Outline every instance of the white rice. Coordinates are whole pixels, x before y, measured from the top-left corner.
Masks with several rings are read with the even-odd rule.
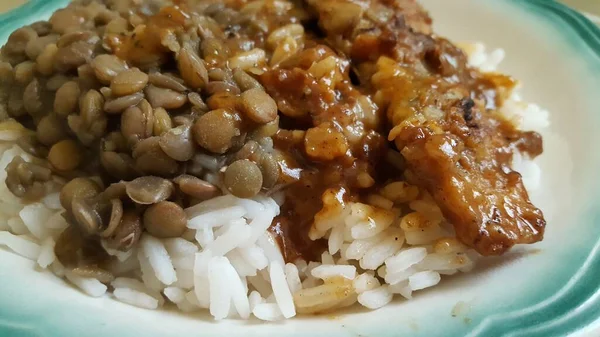
[[[194,292],[199,306],[203,308],[209,308],[210,304],[210,294],[208,273],[209,263],[213,256],[211,250],[205,250],[195,254],[195,260],[193,272],[194,274]]]
[[[182,238],[172,238],[163,240],[163,242],[168,253],[171,258],[176,257],[184,257],[194,255],[199,249],[197,245]]]
[[[250,315],[250,308],[248,296],[248,290],[246,280],[245,278],[240,278],[236,271],[231,264],[227,263],[224,270],[225,272],[225,277],[227,278],[229,291],[231,295],[232,302],[238,315],[243,319],[248,319]]]
[[[256,317],[261,320],[274,321],[292,317],[299,313],[321,312],[358,303],[369,309],[377,309],[391,302],[395,295],[410,300],[417,291],[436,286],[443,276],[473,269],[477,255],[463,247],[454,251],[436,252],[432,245],[440,238],[453,236],[436,205],[427,197],[409,202],[410,209],[427,215],[431,225],[416,231],[401,228],[402,213],[394,207],[394,189],[367,197],[368,204],[356,203],[337,205],[335,197],[327,199],[327,211],[319,214],[310,233],[311,238],[327,238],[328,248],[319,261],[299,260],[286,264],[275,239],[268,229],[284,200],[283,193],[247,199],[226,195],[206,201],[185,210],[188,217],[188,229],[183,237],[163,240],[144,234],[138,248],[127,253],[105,248],[115,258],[110,269],[116,277],[111,283],[113,298],[127,304],[148,309],[158,309],[168,300],[184,312],[208,310],[215,319]],[[57,236],[68,225],[61,215],[59,195],[55,190],[38,203],[24,205],[10,193],[4,183],[6,166],[16,155],[30,161],[31,157],[12,143],[16,136],[0,131],[0,247],[5,247],[66,279],[90,296],[99,297],[107,293],[108,287],[96,279],[74,275],[55,258],[54,247]],[[524,103],[516,91],[501,111],[524,129],[539,131],[548,126],[548,113],[536,105]],[[502,49],[487,53],[482,44],[462,45],[470,55],[469,62],[485,71],[494,71],[504,56]],[[516,153],[512,165],[521,173],[528,189],[535,189],[540,183],[540,170],[536,163]],[[219,184],[217,172],[222,163],[209,156],[197,155],[211,174],[207,179]]]
[[[265,303],[265,300],[263,299],[258,291],[252,291],[248,297],[249,301],[250,310],[253,312],[257,304]]]
[[[87,294],[93,297],[99,297],[104,295],[107,290],[107,286],[101,283],[101,282],[94,278],[81,277],[70,272],[66,272],[65,275],[68,280]]]
[[[46,195],[41,201],[45,206],[51,210],[62,210],[62,206],[60,202],[60,192],[57,192]]]
[[[52,264],[51,264],[49,269],[50,269],[52,273],[59,277],[64,277],[66,272],[66,269],[58,259],[55,259]]]
[[[302,289],[302,285],[299,273],[297,266],[291,263],[287,263],[285,266],[285,277],[289,288],[292,294],[293,294],[301,289]]]
[[[37,262],[40,267],[44,269],[48,267],[49,265],[53,263],[56,258],[54,251],[55,243],[54,239],[49,236],[44,239],[41,246],[39,255],[37,259]]]
[[[247,276],[257,276],[257,268],[254,267],[244,259],[238,251],[238,248],[228,253],[226,256],[238,274],[239,275],[244,277]]]
[[[177,279],[175,271],[169,255],[163,243],[159,239],[155,238],[148,234],[147,234],[142,237],[139,243],[144,256],[148,259],[148,261],[158,280],[164,284],[169,285],[175,282]]]
[[[265,254],[263,249],[254,244],[240,247],[237,250],[242,258],[250,265],[257,270],[262,270],[268,266],[269,260]]]
[[[177,281],[176,282],[172,284],[172,286],[181,288],[186,290],[190,290],[194,288],[194,276],[193,267],[192,269],[188,269],[176,268]]]
[[[360,294],[367,291],[371,290],[380,286],[379,280],[374,276],[372,272],[366,272],[356,277],[353,281],[353,286],[357,294]]]
[[[393,295],[389,290],[387,285],[383,285],[370,290],[365,291],[358,295],[358,302],[362,305],[370,309],[377,309],[382,307],[392,301]]]
[[[138,280],[133,278],[123,277],[117,277],[111,282],[111,286],[115,288],[128,288],[143,292],[148,292],[148,290],[145,284]]]
[[[393,256],[385,260],[386,267],[392,270],[405,270],[414,265],[422,261],[427,255],[427,249],[423,247],[416,247],[402,250],[398,252]]]
[[[281,312],[285,318],[290,318],[296,315],[293,299],[292,295],[285,276],[284,271],[281,264],[275,261],[270,264],[269,270],[271,283],[275,299],[280,308]]]
[[[46,227],[51,230],[56,230],[61,231],[68,227],[68,223],[67,222],[62,216],[62,210],[58,212],[56,212],[52,215],[50,217],[45,224]]]
[[[349,265],[326,265],[324,264],[311,270],[311,275],[316,278],[324,280],[329,279],[335,277],[342,277],[349,280],[353,280],[356,276],[356,267]]]
[[[441,279],[440,274],[436,272],[432,271],[421,271],[409,277],[409,285],[412,291],[424,289],[435,285],[439,283]]]
[[[49,236],[48,229],[44,224],[54,213],[49,209],[42,203],[35,203],[25,206],[19,213],[19,215],[27,229],[29,233],[33,234],[37,239],[42,240]]]
[[[16,235],[21,235],[26,234],[28,233],[28,229],[27,227],[21,219],[22,218],[16,217],[11,217],[7,222],[9,228],[12,233]]]
[[[148,259],[142,251],[141,249],[137,252],[137,257],[139,264],[141,275],[141,279],[146,286],[150,289],[155,291],[159,291],[165,287],[158,278],[153,269]]]
[[[283,319],[284,317],[280,309],[277,304],[273,303],[260,303],[256,304],[253,310],[253,315],[259,319],[267,321],[275,321]]]
[[[41,252],[41,246],[35,243],[6,231],[0,233],[0,246],[5,246],[14,252],[28,259],[32,260],[36,260],[39,256]]]
[[[396,284],[390,285],[388,288],[392,293],[401,295],[402,296],[406,299],[412,299],[412,294],[413,290],[409,284],[409,280],[405,280],[407,281],[400,282]]]
[[[208,266],[209,294],[210,302],[209,307],[211,315],[217,320],[225,318],[229,315],[229,313],[231,302],[231,293],[230,289],[232,281],[228,278],[229,274],[227,268],[230,265],[228,261],[225,257],[215,256],[210,259]]]
[[[193,292],[189,292],[185,294],[185,300],[182,301],[176,304],[179,310],[183,312],[192,312],[200,310],[200,308],[197,302],[197,300],[194,293]]]
[[[129,288],[114,288],[113,293],[114,297],[118,300],[125,303],[142,308],[149,309],[154,309],[158,308],[159,302],[157,299],[145,293]]]

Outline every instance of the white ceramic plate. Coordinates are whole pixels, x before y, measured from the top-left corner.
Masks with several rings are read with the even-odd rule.
[[[581,16],[551,0],[420,0],[431,12],[438,33],[457,41],[482,41],[490,47],[503,47],[508,55],[500,70],[522,80],[524,99],[539,104],[550,111],[552,126],[545,136],[545,153],[539,160],[543,172],[541,192],[531,196],[545,212],[548,222],[546,238],[541,244],[518,248],[503,257],[486,259],[474,272],[444,279],[441,286],[419,293],[412,301],[398,301],[378,311],[347,311],[330,316],[302,317],[279,323],[227,321],[215,322],[203,316],[186,316],[173,312],[141,310],[106,298],[95,299],[88,297],[49,274],[36,271],[32,263],[0,249],[0,336],[92,337],[112,336],[447,336],[563,336],[589,327],[600,315],[600,256],[599,247],[600,227],[598,185],[600,169],[600,132],[600,97],[597,92],[600,82],[600,30]],[[37,0],[16,11],[0,17],[0,42],[18,26],[47,17],[55,9],[65,5],[66,1]]]

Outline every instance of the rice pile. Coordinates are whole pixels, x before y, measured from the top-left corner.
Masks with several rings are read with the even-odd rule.
[[[453,227],[444,220],[439,209],[428,196],[408,202],[411,213],[403,214],[394,206],[404,201],[414,191],[401,181],[388,184],[380,193],[369,198],[369,204],[355,203],[341,204],[335,197],[337,190],[328,190],[323,197],[324,208],[316,217],[310,235],[312,239],[324,238],[328,239],[328,250],[321,257],[321,261],[285,263],[274,237],[267,230],[284,200],[281,194],[244,199],[226,195],[206,201],[185,210],[189,220],[187,232],[181,238],[159,239],[145,233],[137,248],[125,253],[106,249],[116,258],[110,271],[116,278],[109,281],[78,275],[66,270],[54,256],[54,245],[58,236],[68,225],[62,217],[58,192],[51,191],[41,202],[25,205],[6,188],[6,167],[16,155],[29,162],[34,159],[14,144],[19,134],[3,129],[0,133],[0,245],[30,260],[64,278],[90,296],[111,296],[121,302],[147,309],[157,309],[170,302],[185,312],[208,310],[215,319],[256,317],[261,320],[272,321],[293,317],[297,314],[321,312],[349,306],[358,303],[369,309],[377,309],[391,302],[395,294],[410,300],[414,292],[438,285],[443,275],[471,271],[478,255],[454,239]],[[548,126],[548,113],[535,105],[526,103],[515,93],[502,111],[524,129],[539,130]],[[482,44],[463,44],[472,65],[493,72],[504,57],[502,49],[487,54]],[[539,187],[540,169],[535,163],[516,153],[514,167],[523,174],[524,182],[530,190]],[[220,184],[216,174],[213,183]]]

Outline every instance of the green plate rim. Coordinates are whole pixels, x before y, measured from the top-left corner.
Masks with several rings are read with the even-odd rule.
[[[600,320],[600,282],[597,282],[597,275],[600,275],[600,239],[594,244],[581,267],[558,292],[538,303],[532,303],[527,307],[504,313],[495,314],[485,318],[470,331],[468,337],[507,336],[541,336],[565,336],[590,326]],[[563,27],[569,27],[569,36],[576,36],[589,50],[594,57],[587,60],[600,69],[600,28],[582,14],[554,0],[504,0],[522,9],[545,15],[555,23],[561,22]],[[0,38],[24,24],[33,22],[41,16],[66,5],[69,0],[32,0],[10,11],[0,15]],[[30,322],[9,322],[0,318],[0,336],[37,336],[36,329]],[[591,220],[595,223],[600,223],[600,214],[594,211]]]
[[[595,280],[600,273],[600,240],[596,239],[583,263],[574,275],[555,293],[540,302],[509,312],[492,315],[482,320],[467,336],[471,337],[480,336],[514,336],[533,337],[566,336],[579,331],[600,321],[600,283]],[[583,42],[585,46],[593,57],[585,57],[596,69],[600,69],[600,27],[591,21],[581,13],[555,0],[508,0],[518,7],[545,15],[547,20],[555,22],[563,22],[562,27],[569,27],[570,32],[562,31],[562,35],[574,36],[579,38],[577,42]],[[600,223],[600,216],[596,208],[590,210],[588,220],[595,224]]]
[[[30,0],[22,5],[0,15],[0,41],[3,41],[2,37],[8,37],[9,32],[21,26],[26,22],[34,22],[36,17],[40,15],[57,9],[58,8],[66,6],[71,0]]]

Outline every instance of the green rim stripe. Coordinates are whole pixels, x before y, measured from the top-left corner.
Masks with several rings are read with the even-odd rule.
[[[59,8],[64,7],[71,1],[69,0],[31,0],[26,3],[12,10],[0,15],[0,43],[3,45],[9,34],[16,29],[25,24],[33,22],[39,18],[40,16],[53,11]]]
[[[537,304],[510,312],[490,316],[483,320],[468,336],[475,337],[499,336],[514,337],[518,336],[527,337],[534,337],[565,336],[592,324],[600,319],[600,283],[597,278],[600,273],[600,241],[597,241],[579,270],[560,291],[551,297]],[[508,0],[518,6],[528,8],[552,18],[552,21],[566,23],[574,35],[581,39],[597,59],[594,66],[600,66],[597,62],[600,58],[600,28],[580,13],[554,0]],[[593,223],[600,223],[600,217],[596,216],[592,219]]]
[[[565,22],[573,31],[577,35],[582,39],[594,54],[600,57],[600,30],[599,26],[592,22],[582,14],[554,0],[528,0],[524,1],[514,0],[510,0],[522,6],[526,6],[535,9],[544,11],[556,20]]]

